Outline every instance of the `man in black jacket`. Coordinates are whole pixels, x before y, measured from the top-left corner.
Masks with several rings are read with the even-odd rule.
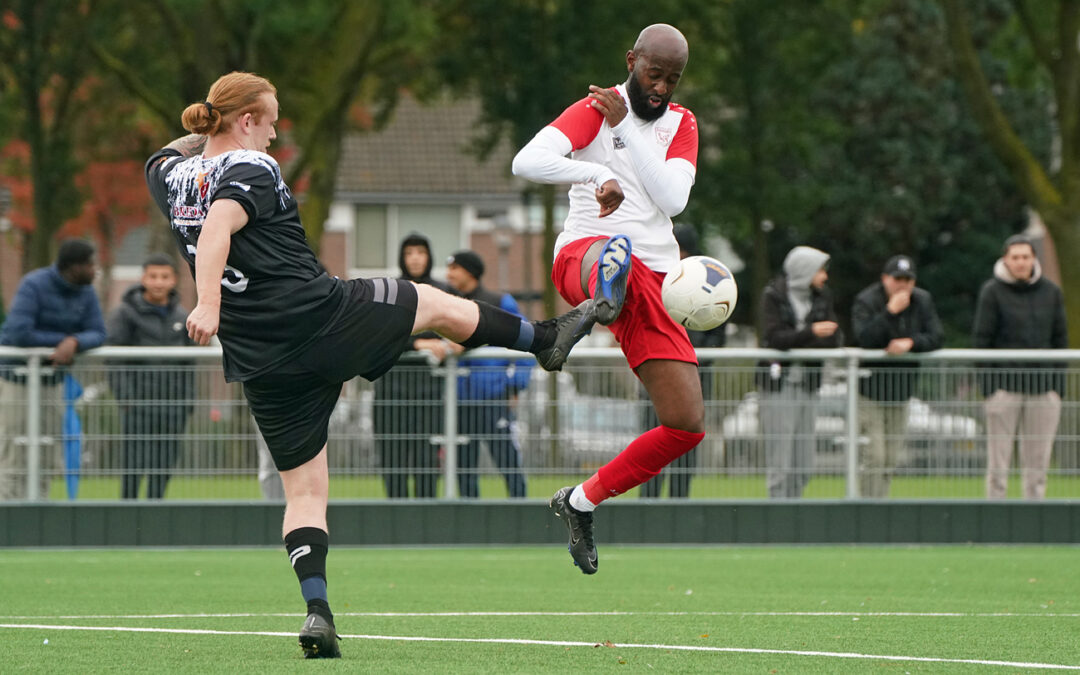
[[[192,407],[194,380],[191,362],[123,361],[110,370],[110,383],[119,406],[122,431],[122,498],[137,499],[142,476],[147,475],[147,498],[161,499],[180,451],[180,439]],[[125,292],[120,305],[110,316],[107,326],[107,344],[131,346],[191,346],[185,323],[188,312],[180,303],[176,289],[177,275],[173,261],[164,254],[153,254],[144,261],[141,281]]]
[[[440,363],[451,353],[461,353],[464,348],[429,331],[411,336],[403,356],[407,359],[375,381],[373,417],[374,429],[387,496],[393,499],[410,497],[410,476],[413,477],[413,498],[435,498],[439,471],[439,448],[432,440],[443,433],[443,406],[444,380],[433,373],[429,364],[416,357],[417,352],[430,353],[432,362]],[[432,278],[433,258],[428,237],[415,232],[402,239],[399,255],[400,279],[433,286],[447,292],[452,292],[449,286]]]
[[[1043,499],[1053,443],[1060,416],[1063,387],[1063,363],[1010,363],[985,364],[981,368],[981,387],[985,400],[988,458],[986,484],[987,498],[1005,499],[1014,439],[1018,429],[1024,499]],[[978,300],[973,333],[973,347],[985,349],[1064,349],[1068,344],[1063,294],[1058,286],[1044,278],[1031,241],[1021,234],[1006,240],[1002,257],[994,264],[993,277],[982,286]]]
[[[862,290],[855,298],[852,313],[853,330],[857,346],[867,349],[884,349],[888,355],[895,356],[911,352],[924,352],[939,349],[943,343],[943,329],[930,292],[915,287],[916,271],[913,261],[905,255],[896,255],[888,260],[879,281]],[[860,452],[860,497],[883,498],[888,496],[892,475],[904,447],[907,417],[907,405],[918,376],[918,362],[891,360],[869,362],[870,375],[859,380],[860,397],[859,412],[861,433],[870,439]]]

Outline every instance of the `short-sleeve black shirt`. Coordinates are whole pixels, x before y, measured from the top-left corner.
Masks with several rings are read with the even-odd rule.
[[[228,381],[244,381],[276,368],[325,332],[343,308],[346,297],[342,280],[329,277],[308,244],[299,217],[297,203],[283,180],[277,162],[267,154],[248,150],[232,151],[206,159],[201,155],[183,159],[176,150],[164,149],[151,156],[145,168],[148,187],[155,202],[169,220],[175,239],[194,276],[197,239],[211,204],[218,199],[230,199],[241,205],[248,214],[248,223],[231,237],[230,250],[223,276],[219,336],[223,347],[225,376]]]

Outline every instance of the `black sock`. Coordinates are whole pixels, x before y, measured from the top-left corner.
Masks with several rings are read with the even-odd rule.
[[[290,561],[300,583],[301,591],[307,605],[308,613],[317,613],[332,622],[333,617],[329,607],[326,588],[326,559],[328,552],[328,534],[323,530],[312,527],[296,528],[285,535],[284,542]]]
[[[537,322],[531,322],[516,315],[481,301],[476,301],[479,311],[478,323],[475,332],[461,344],[468,349],[486,345],[504,347],[521,351],[536,352],[549,345],[554,338],[555,331],[550,327]]]

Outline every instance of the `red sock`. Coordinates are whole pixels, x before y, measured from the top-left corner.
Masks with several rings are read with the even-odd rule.
[[[582,485],[586,498],[595,505],[610,497],[616,496],[644,483],[659,473],[666,465],[695,447],[704,437],[705,433],[694,433],[671,428],[661,425],[641,435]]]

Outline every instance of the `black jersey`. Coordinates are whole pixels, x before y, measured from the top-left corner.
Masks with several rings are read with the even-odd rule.
[[[146,164],[146,177],[152,197],[169,220],[174,237],[194,276],[197,239],[211,204],[218,199],[230,199],[241,205],[248,214],[247,225],[231,237],[230,250],[221,282],[222,287],[219,335],[223,349],[225,378],[230,381],[243,381],[274,369],[304,348],[308,343],[325,332],[342,309],[347,296],[341,281],[328,275],[307,243],[300,221],[297,204],[283,180],[277,162],[265,153],[246,150],[231,151],[208,159],[200,155],[184,159],[173,149],[164,149],[154,154]]]

